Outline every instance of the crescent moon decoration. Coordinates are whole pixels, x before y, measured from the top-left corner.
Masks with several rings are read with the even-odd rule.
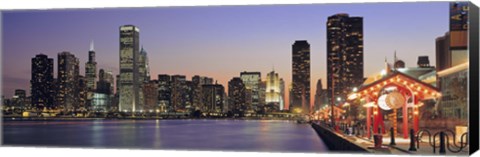
[[[382,95],[381,95],[378,100],[378,104],[381,109],[386,110],[391,110],[391,109],[387,104],[386,100],[388,95],[386,94]]]

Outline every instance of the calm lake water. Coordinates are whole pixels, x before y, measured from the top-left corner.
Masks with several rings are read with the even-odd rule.
[[[63,147],[84,147],[107,148],[120,148],[182,150],[213,150],[236,151],[277,152],[323,152],[328,151],[328,149],[309,124],[298,124],[292,121],[254,120],[103,120],[81,121],[15,121],[5,120],[3,123],[3,144],[13,146],[40,146]]]

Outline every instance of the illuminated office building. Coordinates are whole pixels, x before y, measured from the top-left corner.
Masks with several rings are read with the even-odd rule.
[[[363,33],[363,17],[351,17],[347,14],[335,14],[335,15],[328,17],[327,26],[327,89],[331,98],[332,89],[335,97],[345,100],[346,95],[351,92],[354,87],[358,87],[363,83],[364,75],[364,70]]]
[[[48,56],[43,54],[39,54],[31,59],[31,78],[30,82],[31,92],[31,105],[36,108],[42,110],[46,107],[49,108],[54,108],[55,106],[54,102],[55,100],[54,75],[54,67],[53,58],[48,58]]]
[[[239,114],[240,116],[245,113],[246,109],[247,109],[246,102],[246,88],[241,79],[242,78],[237,77],[233,77],[228,83],[228,93],[230,109],[236,114]]]
[[[136,112],[141,111],[144,103],[143,96],[143,91],[141,90],[141,86],[144,81],[144,79],[139,71],[139,59],[140,55],[139,46],[139,30],[136,26],[130,25],[125,25],[120,27],[120,67],[119,90],[119,110],[125,112]]]
[[[223,85],[217,84],[211,84],[209,85],[204,85],[202,86],[203,94],[203,98],[205,105],[204,111],[212,113],[222,113],[224,109],[224,105],[225,101],[224,102],[225,96],[225,91]]]
[[[257,111],[261,110],[261,98],[260,94],[261,74],[260,72],[249,72],[245,71],[240,73],[240,77],[242,80],[246,88],[247,92],[247,110],[256,111]]]
[[[79,91],[78,87],[79,73],[79,59],[69,52],[62,52],[58,54],[58,64],[57,89],[57,98],[56,102],[59,106],[65,110],[73,110],[78,108],[80,104],[78,102],[78,97]]]
[[[85,64],[85,75],[87,82],[87,87],[89,91],[89,92],[93,92],[96,88],[96,78],[97,74],[96,71],[97,67],[97,63],[95,59],[95,53],[93,41],[92,41],[90,45],[90,49],[88,53],[88,60]]]
[[[297,40],[292,46],[292,83],[291,98],[290,96],[291,102],[288,109],[292,112],[296,112],[309,113],[310,103],[310,44],[305,40]]]

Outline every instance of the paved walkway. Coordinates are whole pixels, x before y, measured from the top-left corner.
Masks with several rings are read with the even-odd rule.
[[[410,145],[410,139],[405,139],[402,137],[396,137],[395,140],[395,144],[397,145],[390,145],[391,141],[390,137],[385,137],[385,134],[384,137],[382,141],[383,146],[389,149],[391,154],[407,154],[428,155],[440,155],[439,152],[439,148],[436,148],[435,153],[433,153],[433,147],[428,143],[428,139],[425,139],[420,142],[420,147],[415,149],[417,150],[415,151],[409,151]],[[345,136],[351,139],[355,139],[356,143],[359,144],[363,145],[372,146],[374,145],[373,140],[374,139],[370,140],[368,138],[364,138],[355,136],[351,136],[347,135]],[[456,153],[450,152],[447,148],[445,156],[446,155],[456,155],[454,156],[463,155],[467,155],[468,157],[468,148],[463,150],[463,151]],[[455,147],[450,149],[455,150],[453,151],[459,150],[459,149]],[[422,142],[425,141],[427,142]]]
[[[428,138],[424,137],[420,143],[420,147],[415,151],[409,151],[410,145],[410,139],[405,139],[402,137],[396,137],[395,140],[396,145],[391,146],[390,144],[391,140],[390,136],[385,134],[382,142],[383,148],[379,149],[369,149],[368,147],[374,147],[373,138],[371,140],[365,137],[360,137],[352,135],[345,135],[342,131],[337,131],[336,134],[348,140],[353,143],[366,149],[373,153],[388,154],[405,154],[428,155],[439,155],[439,148],[437,147],[434,154],[433,148],[428,142]],[[465,156],[469,156],[468,150],[468,146],[467,148],[457,153],[453,153],[446,148],[446,155]],[[450,148],[455,151],[460,149],[453,147]],[[331,129],[328,130],[332,131]]]

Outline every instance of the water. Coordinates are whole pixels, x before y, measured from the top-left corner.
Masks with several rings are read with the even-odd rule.
[[[291,121],[255,120],[97,120],[93,121],[3,121],[3,144],[14,146],[42,146],[67,147],[122,148],[180,150],[212,150],[235,151],[276,152],[324,152],[328,150],[326,146],[310,126],[306,124],[297,124]]]

